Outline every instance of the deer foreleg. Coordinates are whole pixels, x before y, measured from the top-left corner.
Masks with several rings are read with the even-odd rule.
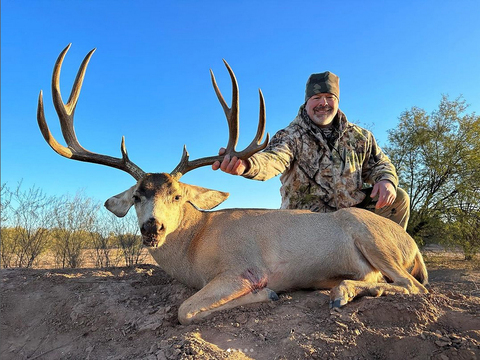
[[[264,286],[261,288],[255,287],[251,280],[240,276],[237,277],[233,276],[220,275],[214,279],[204,287],[184,302],[180,307],[178,313],[178,318],[181,324],[186,325],[206,317],[217,311],[229,309],[239,306],[259,302],[264,302],[278,299],[277,294],[273,291]]]

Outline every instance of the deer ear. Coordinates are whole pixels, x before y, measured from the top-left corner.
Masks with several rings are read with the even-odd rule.
[[[105,202],[104,206],[110,211],[118,217],[124,217],[134,203],[133,196],[134,191],[136,186],[132,186],[131,188],[121,193],[110,198]]]
[[[229,193],[219,191],[205,188],[193,185],[185,184],[181,183],[184,187],[186,195],[189,201],[195,206],[200,209],[209,210],[214,208],[220,204],[228,198]]]

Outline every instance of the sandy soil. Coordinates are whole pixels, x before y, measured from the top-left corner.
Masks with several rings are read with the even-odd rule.
[[[38,269],[13,269],[1,270],[1,359],[143,359],[152,360],[175,359],[357,359],[480,359],[480,268],[454,258],[442,258],[434,254],[426,257],[430,278],[430,294],[422,296],[396,296],[358,299],[340,310],[328,310],[328,291],[302,291],[281,294],[279,301],[242,307],[221,313],[202,323],[188,326],[180,325],[177,320],[178,306],[195,291],[175,281],[154,265],[144,265],[130,268],[58,270]]]

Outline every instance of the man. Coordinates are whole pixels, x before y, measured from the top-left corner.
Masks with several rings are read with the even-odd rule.
[[[371,132],[349,122],[339,107],[339,77],[329,71],[317,74],[312,74],[307,81],[305,95],[305,103],[301,106],[297,116],[289,126],[277,132],[266,149],[246,160],[226,156],[222,163],[217,162],[211,167],[235,175],[240,175],[250,179],[267,180],[281,173],[281,181],[282,209],[307,209],[317,212],[331,212],[343,208],[356,206],[369,209],[396,222],[406,229],[409,217],[409,197],[402,189],[398,188],[398,178],[394,166],[378,146]],[[365,188],[364,184],[370,184],[374,187]]]

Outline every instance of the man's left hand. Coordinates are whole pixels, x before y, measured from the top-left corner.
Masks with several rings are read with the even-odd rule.
[[[376,209],[382,208],[386,206],[392,205],[396,198],[396,191],[394,185],[390,181],[386,180],[382,180],[374,185],[371,195],[370,194],[371,198],[379,197],[376,203]]]

